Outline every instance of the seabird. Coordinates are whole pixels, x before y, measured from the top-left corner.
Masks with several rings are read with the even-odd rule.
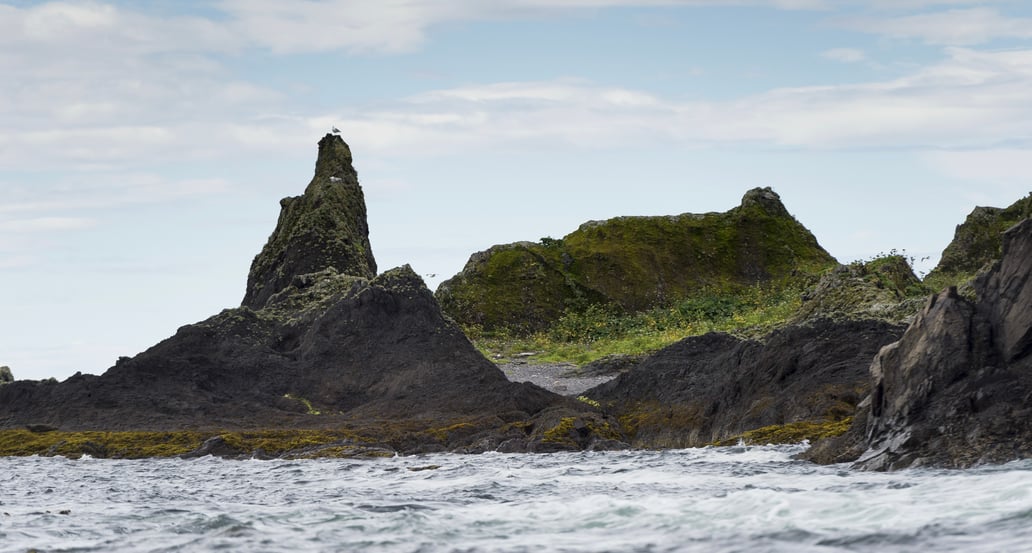
[[[333,126],[332,129],[332,133],[335,134],[340,134],[341,132],[337,127]]]

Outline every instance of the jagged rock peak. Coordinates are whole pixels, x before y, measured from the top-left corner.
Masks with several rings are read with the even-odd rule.
[[[350,149],[340,136],[328,134],[320,140],[314,176],[302,196],[281,199],[281,212],[275,229],[263,249],[255,258],[252,264],[242,305],[254,309],[263,308],[272,296],[288,287],[296,276],[319,272],[332,267],[339,274],[373,279],[377,270],[370,243],[364,196],[354,168]]]
[[[14,381],[14,377],[10,368],[6,366],[0,366],[0,385],[6,384]]]
[[[782,202],[780,196],[769,187],[761,188],[757,187],[746,192],[741,201],[740,208],[745,209],[754,206],[758,206],[771,215],[778,216],[790,216],[789,212]]]

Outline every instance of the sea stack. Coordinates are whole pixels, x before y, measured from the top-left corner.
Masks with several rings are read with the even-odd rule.
[[[315,173],[302,196],[285,198],[280,201],[281,211],[276,227],[263,249],[253,260],[242,305],[254,309],[263,308],[272,296],[286,288],[296,276],[318,272],[332,267],[339,274],[372,279],[378,272],[370,243],[365,201],[352,161],[350,148],[339,135],[329,134],[319,141]]]

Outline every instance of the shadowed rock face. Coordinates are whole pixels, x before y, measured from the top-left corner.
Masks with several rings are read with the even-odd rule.
[[[858,459],[857,466],[869,469],[893,469],[923,465],[962,467],[988,462],[1000,462],[1032,456],[1032,220],[1027,219],[1004,233],[1002,259],[974,282],[978,300],[973,302],[958,295],[953,287],[931,298],[900,340],[882,349],[871,366],[872,393],[850,432],[844,437],[816,445],[809,458],[829,463]]]
[[[581,310],[593,304],[609,304],[630,312],[666,305],[701,294],[728,293],[760,283],[776,286],[806,280],[835,265],[835,260],[819,245],[813,235],[790,215],[777,194],[767,187],[747,191],[740,205],[726,212],[652,217],[620,217],[604,221],[590,221],[561,239],[542,239],[539,243],[523,242],[498,246],[472,255],[462,272],[440,285],[436,294],[445,312],[463,324],[480,326],[486,330],[503,329],[522,333],[546,329],[568,310]]]
[[[359,185],[349,146],[337,135],[327,134],[319,143],[319,150],[314,177],[302,196],[281,199],[281,212],[276,228],[263,249],[254,259],[248,277],[247,289],[242,305],[255,309],[262,308],[272,296],[286,288],[296,276],[314,273],[332,267],[340,274],[370,278],[376,275],[377,269],[368,237],[369,232],[363,193]]]
[[[410,421],[453,427],[457,419],[466,433],[446,445],[479,451],[503,446],[510,451],[596,447],[600,438],[611,442],[620,437],[615,425],[582,404],[529,384],[510,383],[499,369],[478,352],[454,323],[446,319],[424,282],[407,265],[371,278],[375,267],[366,237],[365,211],[347,147],[336,135],[322,139],[316,175],[303,196],[286,200],[276,231],[254,264],[244,305],[179,329],[176,334],[135,357],[122,359],[101,376],[77,375],[61,383],[18,381],[0,387],[0,429],[42,424],[64,430],[142,430],[328,427],[353,424],[372,425],[374,434],[399,440],[403,447],[417,451],[427,446],[428,434],[399,439],[390,425]]]
[[[646,447],[696,447],[723,440],[750,430],[770,425],[807,421],[825,421],[850,416],[869,387],[868,367],[872,356],[884,345],[899,338],[903,327],[875,320],[836,320],[820,319],[774,331],[763,342],[739,339],[726,334],[714,333],[685,339],[658,352],[616,379],[586,392],[586,396],[598,401],[623,422],[635,445]]]

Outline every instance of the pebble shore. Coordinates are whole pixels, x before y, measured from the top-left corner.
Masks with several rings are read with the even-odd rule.
[[[577,366],[569,363],[541,363],[521,360],[498,364],[498,366],[511,382],[530,382],[555,393],[568,396],[576,396],[591,388],[615,378],[615,375],[595,376],[580,376],[576,374]]]

